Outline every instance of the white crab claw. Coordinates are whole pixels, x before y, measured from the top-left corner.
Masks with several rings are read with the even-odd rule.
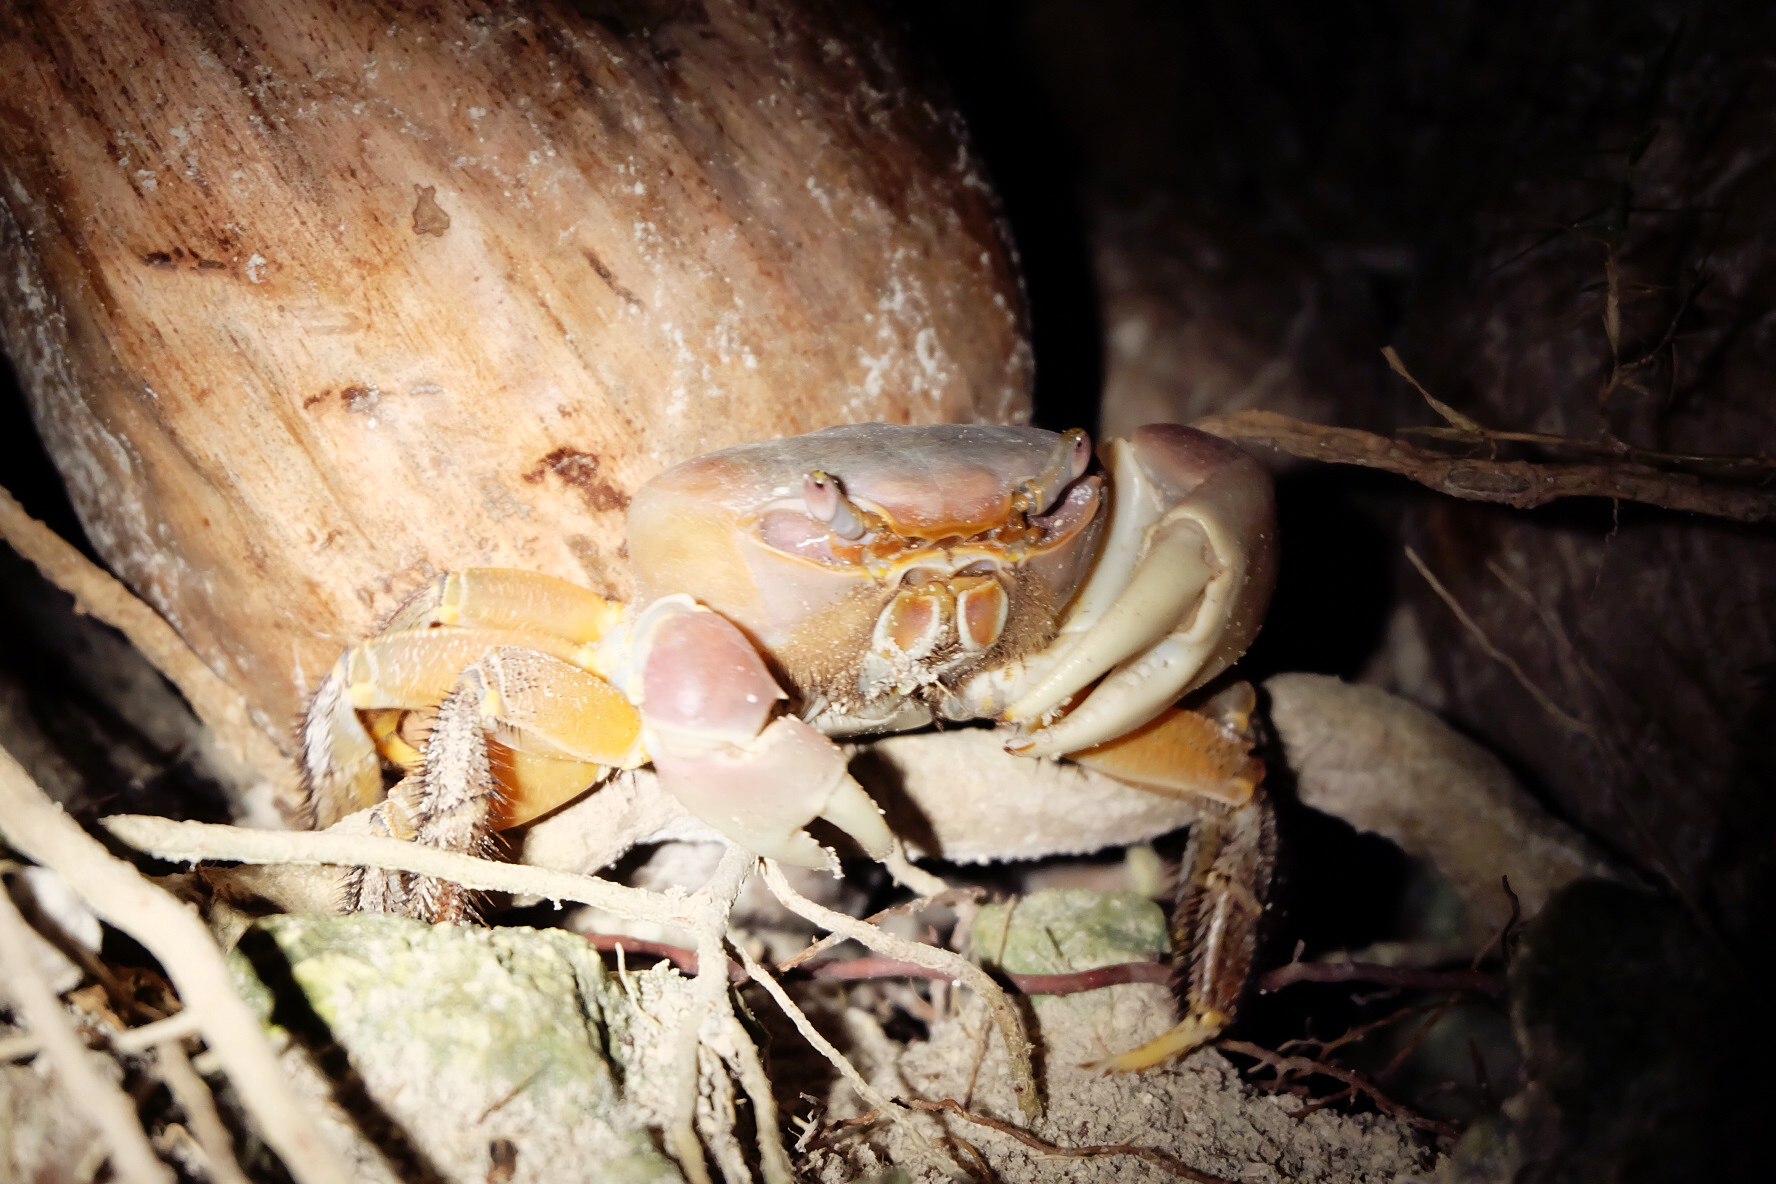
[[[873,858],[884,858],[894,842],[878,807],[848,774],[845,754],[825,736],[797,718],[770,718],[783,694],[754,647],[733,623],[681,595],[658,601],[641,616],[631,643],[638,686],[644,740],[662,784],[694,815],[755,854],[803,866],[833,867],[836,857],[802,829],[820,817],[852,836]]]
[[[1102,743],[1147,722],[1189,690],[1211,679],[1241,654],[1255,635],[1275,579],[1274,500],[1268,476],[1252,458],[1226,440],[1176,425],[1151,425],[1107,446],[1114,483],[1114,505],[1105,550],[1048,652],[1037,659],[1043,673],[1004,713],[1010,722],[1035,723],[1110,670],[1109,676],[1064,718],[1007,746],[1027,756],[1059,755]]]

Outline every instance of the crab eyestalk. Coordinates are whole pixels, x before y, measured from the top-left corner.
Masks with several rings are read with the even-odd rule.
[[[1058,637],[1043,657],[1044,673],[1004,714],[1007,720],[1033,726],[1104,675],[1101,683],[1063,718],[1012,743],[1011,750],[1029,756],[1060,755],[1099,744],[1150,721],[1184,694],[1214,677],[1239,657],[1257,634],[1275,579],[1274,496],[1267,473],[1251,457],[1229,442],[1197,430],[1173,425],[1150,425],[1106,446],[1114,487],[1114,503],[1107,541],[1091,576],[1072,604]]]
[[[837,479],[820,470],[814,470],[804,479],[803,496],[810,516],[827,524],[834,534],[849,541],[856,541],[865,535],[867,527],[861,512],[844,494]]]
[[[1027,517],[1034,517],[1050,510],[1074,481],[1084,474],[1091,461],[1092,449],[1089,435],[1081,428],[1071,428],[1062,433],[1053,458],[1041,474],[1027,483],[1013,499],[1013,509]]]

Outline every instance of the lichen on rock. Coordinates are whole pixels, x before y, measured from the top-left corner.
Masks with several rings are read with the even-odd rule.
[[[284,1056],[304,1093],[326,1097],[326,1131],[364,1180],[486,1180],[492,1159],[516,1157],[512,1183],[577,1178],[587,1164],[599,1163],[600,1179],[613,1182],[678,1181],[678,1169],[654,1146],[646,1116],[628,1096],[624,1080],[639,1068],[630,1029],[657,1021],[639,1017],[632,997],[584,941],[565,932],[427,925],[385,915],[339,917],[279,916],[266,918],[243,939],[233,966],[248,997],[288,1040]]]

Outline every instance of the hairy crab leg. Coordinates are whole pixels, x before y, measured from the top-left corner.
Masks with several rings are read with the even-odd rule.
[[[835,856],[803,829],[818,817],[852,836],[872,858],[885,858],[896,846],[877,805],[848,773],[846,756],[832,741],[799,719],[774,714],[783,693],[751,642],[728,620],[681,594],[656,600],[637,620],[630,635],[626,691],[641,707],[644,740],[662,784],[695,815],[737,843],[762,856],[807,867],[835,867]]]
[[[1259,791],[1246,805],[1230,810],[1209,809],[1193,828],[1180,871],[1179,889],[1171,923],[1172,944],[1182,961],[1185,1017],[1169,1031],[1149,1043],[1093,1066],[1107,1072],[1137,1071],[1159,1066],[1214,1040],[1233,1020],[1250,977],[1275,859],[1275,823],[1268,797]]]
[[[489,758],[482,709],[487,692],[480,671],[464,671],[455,689],[444,698],[426,746],[425,767],[403,780],[371,814],[370,832],[465,854],[486,855],[503,795]],[[457,923],[472,916],[472,894],[454,882],[397,871],[361,867],[352,869],[347,878],[345,907],[350,911],[394,913],[438,923]]]
[[[1108,445],[1116,488],[1109,537],[1097,567],[1069,611],[1056,642],[1031,664],[1042,673],[1005,713],[1007,721],[1034,725],[1109,671],[1097,688],[1058,722],[1035,731],[1007,747],[1026,756],[1055,756],[1097,745],[1150,721],[1187,691],[1213,677],[1240,655],[1254,636],[1274,581],[1274,502],[1268,477],[1254,460],[1230,442],[1176,425],[1151,425]]]
[[[495,686],[524,711],[543,714],[526,726],[552,740],[547,753],[608,765],[640,763],[644,758],[632,753],[640,726],[634,710],[608,683],[579,667],[589,656],[588,647],[569,638],[515,630],[442,626],[381,635],[348,650],[331,671],[313,701],[304,729],[304,762],[315,826],[324,828],[345,815],[376,804],[383,796],[380,752],[356,713],[367,710],[431,708],[453,692],[462,673],[493,653],[523,653],[553,662],[547,677],[558,680],[553,700],[538,687],[534,671],[527,685],[519,677],[529,669],[514,657],[510,689],[502,679]]]

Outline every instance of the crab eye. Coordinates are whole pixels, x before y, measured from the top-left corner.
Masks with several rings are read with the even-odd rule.
[[[803,498],[811,517],[827,524],[833,533],[848,541],[862,538],[867,528],[856,509],[843,492],[837,479],[820,470],[813,470],[804,479]]]

